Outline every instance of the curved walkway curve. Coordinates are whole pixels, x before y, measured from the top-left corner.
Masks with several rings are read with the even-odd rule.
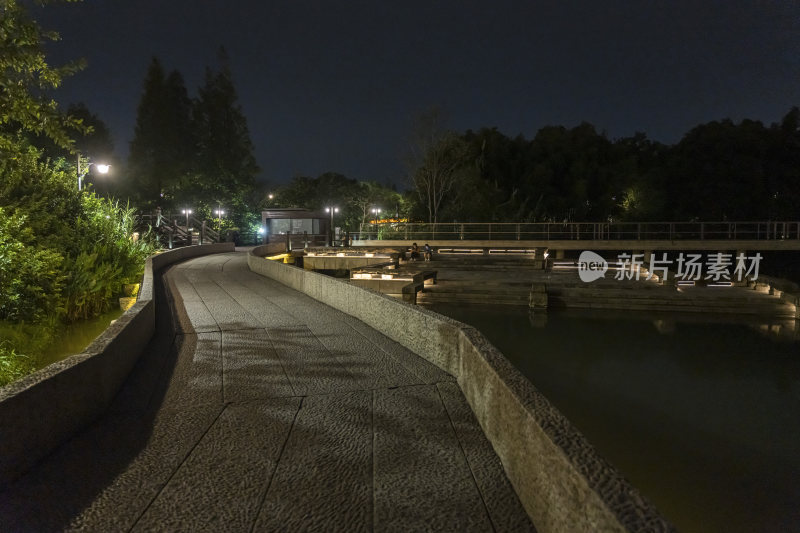
[[[2,531],[529,531],[534,530],[453,377],[353,318],[248,270],[244,252],[199,257],[166,270],[160,289],[172,305],[159,309],[159,330],[107,415],[59,449],[0,496]]]

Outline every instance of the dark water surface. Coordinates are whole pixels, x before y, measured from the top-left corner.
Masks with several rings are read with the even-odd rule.
[[[57,336],[56,340],[40,354],[36,358],[36,368],[38,369],[63,359],[71,355],[80,353],[115,320],[121,316],[123,312],[119,309],[114,309],[95,318],[78,322],[65,327]]]
[[[580,430],[605,458],[618,468],[682,532],[800,532],[800,344],[796,321],[764,323],[727,318],[717,323],[713,318],[633,312],[554,312],[533,316],[523,309],[434,306],[434,310],[477,327]]]

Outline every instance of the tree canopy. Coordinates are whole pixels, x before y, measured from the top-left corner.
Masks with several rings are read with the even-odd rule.
[[[643,132],[613,141],[586,122],[570,129],[560,126],[543,127],[531,140],[520,136],[510,138],[493,128],[468,131],[457,137],[468,146],[466,150],[459,148],[456,160],[448,160],[443,148],[456,142],[452,134],[438,137],[443,141],[429,144],[410,171],[419,202],[415,211],[420,219],[445,221],[586,221],[629,220],[644,221],[794,219],[800,199],[800,111],[793,107],[780,122],[768,126],[756,121],[715,121],[692,128],[676,145],[670,146],[649,140]],[[453,171],[446,182],[439,177],[434,181],[431,166],[447,160]]]
[[[70,133],[83,127],[80,120],[60,112],[57,102],[50,95],[50,91],[59,87],[63,79],[85,67],[84,61],[77,61],[58,67],[51,66],[47,61],[44,48],[45,41],[56,41],[61,38],[57,32],[43,30],[24,7],[23,3],[17,0],[0,0],[0,151],[6,152],[15,150],[15,144],[21,135],[35,134],[46,136],[60,147],[70,149],[74,143]]]

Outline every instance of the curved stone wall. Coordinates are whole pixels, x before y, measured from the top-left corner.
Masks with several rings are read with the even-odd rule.
[[[169,265],[195,256],[234,251],[234,243],[217,244],[185,247],[154,255],[147,259],[138,301],[107,329],[83,352],[48,366],[0,389],[0,490],[28,469],[75,433],[89,424],[107,409],[155,331],[154,273]]]
[[[608,463],[600,457],[589,443],[549,401],[518,372],[508,361],[480,332],[469,326],[419,307],[330,277],[264,259],[265,249],[259,247],[250,252],[248,263],[252,271],[271,278],[359,319],[455,376],[467,400],[499,457],[512,484],[539,532],[621,531],[652,532],[673,531],[673,527]]]

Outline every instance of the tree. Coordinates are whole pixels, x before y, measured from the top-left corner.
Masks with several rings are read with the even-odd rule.
[[[440,209],[448,194],[452,190],[460,175],[458,171],[467,164],[469,148],[466,142],[454,132],[446,130],[443,125],[442,113],[435,107],[421,114],[417,119],[412,140],[408,164],[411,178],[420,201],[427,211],[429,222],[436,223]]]
[[[189,187],[189,179],[195,155],[195,139],[192,133],[191,116],[191,103],[181,74],[175,70],[166,76],[158,59],[154,57],[148,69],[138,110],[134,136],[131,142],[129,159],[130,195],[139,201],[140,207],[171,206],[180,201]]]
[[[228,57],[223,48],[219,51],[220,69],[216,72],[207,67],[204,82],[195,101],[192,115],[194,131],[197,135],[197,173],[200,199],[208,204],[225,203],[240,214],[248,210],[244,200],[255,186],[255,176],[259,170],[254,155],[246,119],[240,106],[234,86]]]
[[[50,138],[59,148],[72,149],[73,143],[69,132],[83,129],[81,122],[73,117],[61,113],[56,102],[48,96],[48,91],[59,87],[63,79],[83,68],[84,61],[76,61],[60,67],[52,67],[47,63],[43,41],[56,41],[60,38],[57,32],[43,30],[37,22],[32,20],[20,1],[14,0],[0,0],[0,152],[14,151],[20,135],[32,133]]]

